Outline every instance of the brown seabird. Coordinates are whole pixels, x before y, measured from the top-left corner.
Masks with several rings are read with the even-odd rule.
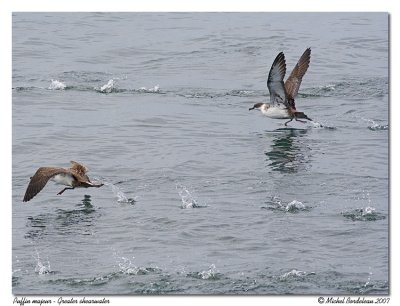
[[[103,183],[99,184],[93,184],[90,180],[86,173],[88,170],[88,168],[74,161],[71,161],[71,168],[67,169],[62,168],[58,167],[40,167],[36,172],[31,178],[24,197],[22,202],[26,202],[30,200],[35,196],[42,190],[49,180],[51,180],[59,184],[67,186],[57,194],[60,195],[66,190],[69,189],[73,189],[77,187],[83,188],[94,187],[100,187],[104,185]]]

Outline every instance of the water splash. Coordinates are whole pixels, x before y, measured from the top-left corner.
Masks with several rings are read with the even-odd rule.
[[[295,200],[293,200],[293,201],[287,204],[285,208],[285,211],[290,212],[295,212],[301,210],[305,210],[306,208],[306,207],[302,202]]]
[[[373,204],[371,200],[369,192],[365,190],[362,190],[362,195],[358,196],[356,200],[361,200],[365,206],[365,207],[358,208],[350,210],[342,211],[341,214],[347,219],[349,219],[353,221],[371,221],[382,220],[386,218],[384,214],[377,212],[375,207],[373,207]]]
[[[142,87],[137,90],[137,92],[150,93],[159,93],[160,91],[160,87],[158,84],[153,87],[151,88]]]
[[[369,273],[368,278],[365,284],[364,285],[365,288],[369,286],[370,286],[371,279],[373,272],[372,274],[371,267],[369,267]]]
[[[333,91],[336,89],[336,85],[334,84],[329,84],[321,86],[318,88],[321,89],[321,90],[326,92]]]
[[[119,269],[119,271],[123,273],[124,274],[132,274],[137,275],[140,269],[136,266],[133,263],[130,259],[122,256],[117,256],[116,252],[114,255],[114,256],[117,262]],[[132,261],[134,258],[134,256],[132,256]]]
[[[363,216],[375,214],[375,211],[376,209],[372,207],[365,207],[362,212],[362,214]]]
[[[270,206],[264,207],[264,206],[260,208],[262,208],[271,210],[276,211],[282,211],[292,213],[296,213],[302,211],[307,211],[311,208],[301,202],[297,200],[294,200],[288,203],[287,204],[282,202],[280,198],[276,196],[273,196],[270,201]]]
[[[217,270],[215,265],[213,264],[212,263],[209,267],[209,270],[206,270],[198,273],[198,276],[205,280],[213,279],[217,279],[218,277],[218,270]]]
[[[116,90],[116,86],[114,80],[112,79],[110,79],[107,83],[99,88],[96,88],[94,89],[102,93],[110,93],[115,91]]]
[[[137,201],[136,200],[132,198],[128,198],[125,194],[120,188],[113,184],[108,182],[103,182],[106,186],[110,187],[115,197],[116,195],[117,199],[118,204],[119,203],[133,204]]]
[[[372,119],[366,118],[356,115],[354,117],[368,123],[368,129],[372,130],[373,131],[388,130],[389,128],[388,124],[379,124]]]
[[[135,275],[142,275],[147,274],[151,272],[156,272],[161,270],[156,267],[157,268],[151,268],[139,267],[134,264],[133,261],[136,258],[132,255],[131,259],[123,256],[121,256],[115,251],[114,250],[113,255],[113,256],[119,268],[119,271],[124,274]]]
[[[290,271],[279,276],[279,279],[282,281],[286,281],[292,279],[300,278],[304,277],[308,275],[315,275],[315,272],[313,272],[307,273],[307,272],[294,269]]]
[[[52,78],[51,83],[48,88],[50,90],[65,90],[66,86],[65,84],[57,80],[53,80]]]
[[[36,261],[36,263],[35,272],[39,274],[39,275],[48,274],[52,272],[51,269],[49,260],[47,260],[47,265],[43,263],[39,253],[37,249],[35,248],[36,253],[36,257],[34,257]]]
[[[349,219],[353,221],[373,221],[382,220],[386,218],[382,213],[376,212],[376,208],[369,206],[363,208],[359,208],[352,210],[341,212],[342,215],[347,219]]]
[[[311,121],[311,123],[313,127],[314,128],[318,128],[332,130],[336,130],[337,128],[335,127],[326,125],[319,122],[313,121]]]
[[[179,183],[176,185],[176,189],[177,189],[182,202],[181,208],[183,209],[190,208],[197,208],[206,207],[206,205],[199,205],[196,200],[192,195],[187,187]]]
[[[192,272],[187,274],[187,277],[192,277],[197,279],[210,280],[217,280],[221,278],[221,272],[220,274],[215,265],[216,264],[211,264],[208,270],[206,270],[199,272]]]
[[[384,125],[379,125],[381,124],[375,123],[372,119],[371,122],[372,120],[372,125],[368,126],[369,129],[373,131],[386,130],[388,130],[389,129],[388,124]]]

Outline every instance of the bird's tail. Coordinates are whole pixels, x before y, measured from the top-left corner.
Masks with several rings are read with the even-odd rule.
[[[294,114],[297,119],[306,119],[310,121],[314,121],[312,119],[307,116],[304,112],[300,112],[296,111]]]

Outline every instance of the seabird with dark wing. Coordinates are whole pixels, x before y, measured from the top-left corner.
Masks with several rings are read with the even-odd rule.
[[[57,194],[60,195],[67,189],[73,189],[77,187],[83,188],[94,187],[100,187],[104,185],[103,183],[99,184],[93,184],[85,173],[89,170],[86,167],[74,161],[71,161],[71,167],[67,169],[56,167],[40,167],[36,172],[31,178],[24,197],[22,202],[26,202],[30,200],[40,192],[45,186],[49,180],[53,181],[57,184],[65,185],[66,187]]]
[[[248,110],[258,109],[266,116],[275,119],[291,119],[285,123],[285,126],[294,119],[301,122],[306,122],[298,119],[304,119],[312,121],[307,115],[302,112],[297,111],[295,105],[295,99],[297,95],[303,78],[310,64],[311,49],[307,48],[299,60],[286,82],[283,81],[286,73],[286,63],[284,53],[280,52],[275,59],[269,72],[267,85],[270,93],[270,103],[257,103],[251,108]]]

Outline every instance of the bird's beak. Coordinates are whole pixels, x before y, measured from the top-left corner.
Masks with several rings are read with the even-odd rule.
[[[255,107],[251,107],[253,108],[249,108],[249,111],[255,109]]]

